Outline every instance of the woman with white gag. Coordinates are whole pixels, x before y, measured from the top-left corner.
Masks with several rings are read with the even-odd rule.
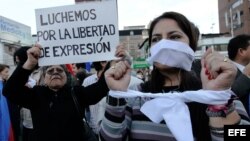
[[[230,99],[232,92],[229,90],[236,74],[236,69],[230,60],[215,52],[209,50],[203,55],[202,64],[201,80],[191,71],[191,67],[197,44],[197,38],[194,27],[186,17],[176,12],[166,12],[152,21],[149,31],[150,56],[147,61],[153,65],[152,75],[150,80],[136,87],[136,90],[141,92],[127,90],[129,78],[130,67],[125,62],[120,62],[106,71],[105,75],[106,81],[110,89],[115,91],[111,91],[109,97],[117,100],[107,101],[105,117],[102,121],[100,134],[102,140],[157,140],[168,141],[172,140],[185,141],[200,141],[223,140],[223,126],[235,124],[249,124],[249,121],[243,120],[237,110],[242,110],[241,114],[246,114],[241,104]],[[117,56],[121,55],[122,50],[118,46]],[[121,90],[126,92],[116,92]]]

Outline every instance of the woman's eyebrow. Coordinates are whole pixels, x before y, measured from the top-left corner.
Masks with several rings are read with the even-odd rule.
[[[183,34],[183,32],[177,31],[172,31],[168,33],[171,34],[176,33]]]
[[[155,34],[151,35],[153,36],[163,36],[161,34],[157,33]]]

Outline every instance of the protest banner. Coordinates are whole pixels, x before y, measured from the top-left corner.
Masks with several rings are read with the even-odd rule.
[[[117,5],[115,0],[108,0],[110,1],[105,1],[85,2],[78,4],[68,6],[64,6],[40,9],[36,9],[37,38],[38,43],[42,45],[41,55],[39,59],[39,66],[53,65],[58,64],[64,64],[85,62],[96,61],[111,60],[115,58],[114,55],[115,49],[119,42],[118,21],[117,9]]]

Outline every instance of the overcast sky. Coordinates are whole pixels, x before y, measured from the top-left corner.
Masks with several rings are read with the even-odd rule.
[[[179,12],[185,15],[186,17],[197,25],[202,33],[219,33],[218,14],[218,0],[118,0],[119,29],[121,30],[125,26],[144,25],[148,25],[150,21],[164,12],[169,11],[174,11]],[[75,4],[74,0],[1,0],[0,5],[0,15],[13,20],[24,24],[30,26],[33,34],[37,33],[36,32],[35,9],[66,5]]]

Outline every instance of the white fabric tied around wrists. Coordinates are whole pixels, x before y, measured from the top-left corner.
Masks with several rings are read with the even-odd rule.
[[[212,105],[218,105],[227,103],[230,98],[234,93],[230,90],[216,91],[208,90],[188,91],[182,92],[160,93],[155,94],[149,93],[144,93],[132,90],[128,90],[127,92],[117,91],[112,91],[112,89],[109,93],[112,97],[121,98],[147,97],[155,98],[148,101],[143,104],[140,110],[144,114],[155,123],[159,123],[164,119],[168,127],[172,133],[178,141],[194,141],[192,130],[190,115],[189,110],[185,102],[197,102]]]

